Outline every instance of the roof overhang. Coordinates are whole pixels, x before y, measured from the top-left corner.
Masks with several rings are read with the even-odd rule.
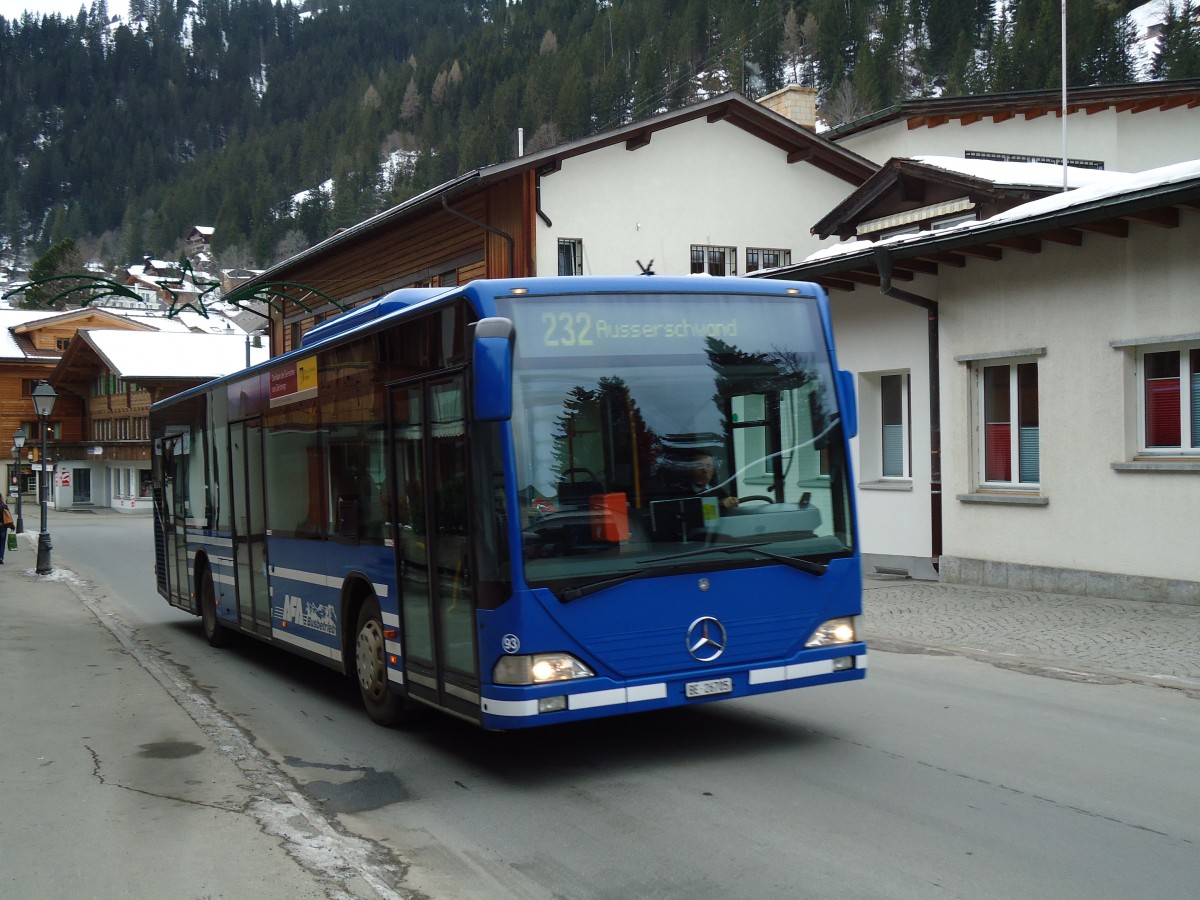
[[[935,127],[953,122],[967,125],[987,118],[997,122],[1019,117],[1029,120],[1050,114],[1061,115],[1062,95],[1060,91],[1041,90],[1008,92],[982,95],[916,99],[902,103],[834,128],[825,133],[833,142],[881,126],[903,121],[909,130]],[[1193,110],[1200,106],[1200,79],[1184,79],[1175,81],[1158,81],[1102,86],[1072,87],[1067,89],[1067,112],[1092,115],[1111,109],[1117,112],[1137,113],[1154,109],[1164,110],[1182,107]]]
[[[1129,237],[1130,223],[1141,223],[1166,228],[1178,227],[1181,207],[1200,212],[1200,176],[1192,176],[1173,182],[1106,196],[1042,213],[1010,218],[1002,216],[963,227],[874,243],[839,254],[828,255],[765,273],[761,277],[814,281],[831,290],[852,291],[859,285],[880,287],[880,256],[886,259],[893,280],[912,280],[916,274],[937,275],[942,266],[964,267],[968,259],[1000,261],[1006,252],[1039,253],[1044,242],[1080,247],[1085,234],[1092,233],[1121,238]]]

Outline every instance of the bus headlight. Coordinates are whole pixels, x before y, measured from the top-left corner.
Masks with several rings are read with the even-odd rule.
[[[494,683],[510,685],[535,685],[591,677],[595,674],[588,666],[569,654],[563,653],[545,653],[543,654],[506,656],[500,659],[494,667],[493,676]]]
[[[820,625],[806,643],[806,648],[812,648],[854,643],[857,639],[856,617],[840,617],[828,620]]]

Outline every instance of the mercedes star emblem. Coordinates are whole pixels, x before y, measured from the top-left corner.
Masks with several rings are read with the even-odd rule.
[[[705,616],[694,621],[688,629],[686,639],[686,644],[688,651],[692,657],[701,662],[715,661],[723,652],[728,639],[725,628],[715,617]]]

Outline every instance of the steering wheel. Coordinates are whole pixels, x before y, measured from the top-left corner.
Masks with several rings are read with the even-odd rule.
[[[751,495],[738,498],[739,505],[746,502],[753,501],[763,501],[769,503],[773,503],[775,502],[774,498],[763,495]]]

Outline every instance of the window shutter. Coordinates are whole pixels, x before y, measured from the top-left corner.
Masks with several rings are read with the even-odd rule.
[[[1200,448],[1200,371],[1192,374],[1191,405],[1191,422],[1192,442],[1191,446],[1194,448]]]
[[[902,424],[891,424],[882,426],[883,439],[882,475],[886,477],[903,477],[905,474],[903,462],[904,458],[904,430]]]
[[[1146,379],[1146,447],[1181,447],[1180,412],[1180,378]]]
[[[991,423],[985,425],[985,481],[1011,482],[1011,432],[1009,423]]]
[[[1035,483],[1040,481],[1040,460],[1039,427],[1021,427],[1018,434],[1019,450],[1019,480],[1023,483]]]

